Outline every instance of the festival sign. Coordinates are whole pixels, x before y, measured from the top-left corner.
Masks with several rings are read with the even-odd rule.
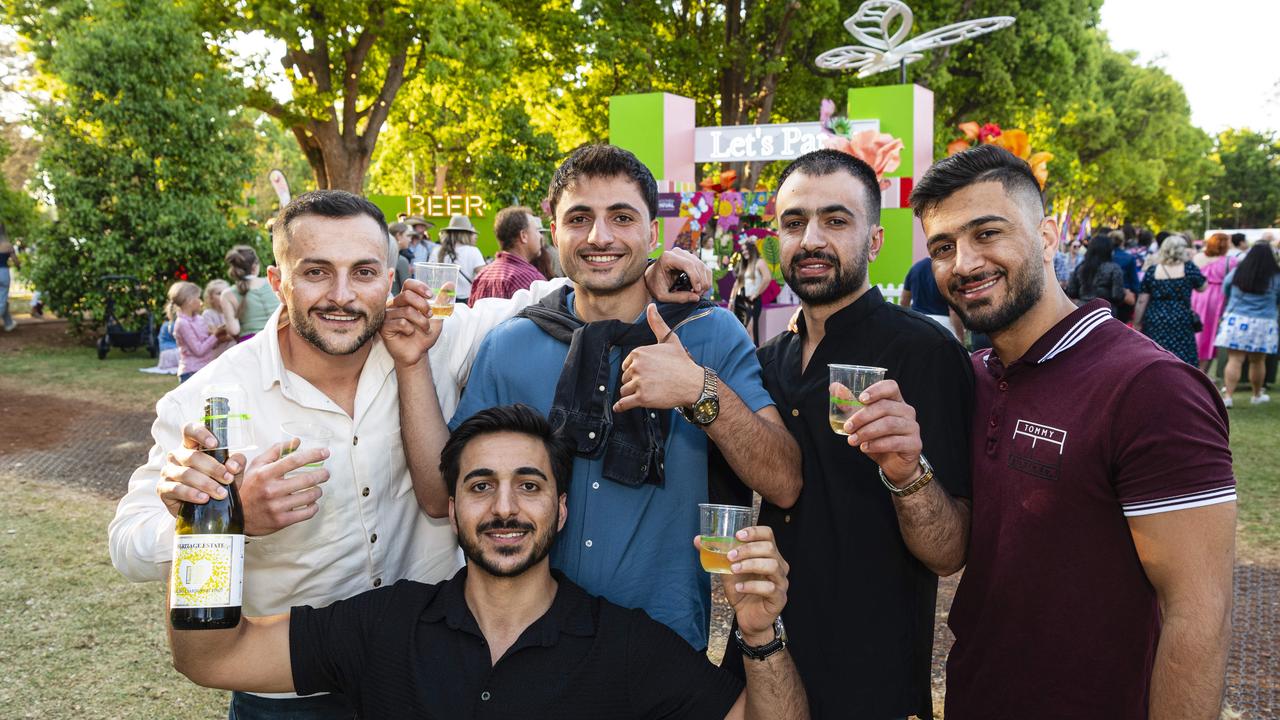
[[[775,124],[696,128],[694,136],[694,162],[748,162],[790,160],[822,148],[823,125],[818,122]],[[857,130],[879,130],[879,124],[877,119],[854,121]]]

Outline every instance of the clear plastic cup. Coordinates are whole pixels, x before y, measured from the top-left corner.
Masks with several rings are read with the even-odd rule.
[[[414,278],[426,284],[432,294],[431,307],[433,317],[448,317],[453,313],[459,269],[459,265],[439,263],[419,262],[414,264]]]
[[[730,562],[726,554],[735,547],[743,543],[736,538],[736,532],[752,525],[753,508],[749,507],[713,504],[699,504],[701,545],[700,560],[704,571],[715,574],[731,574]]]
[[[832,430],[841,435],[848,435],[844,430],[844,423],[863,406],[858,399],[862,392],[872,385],[884,379],[886,368],[852,365],[829,364],[829,423]]]

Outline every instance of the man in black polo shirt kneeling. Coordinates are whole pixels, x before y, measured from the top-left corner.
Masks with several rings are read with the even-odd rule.
[[[433,586],[405,580],[318,609],[302,606],[272,617],[245,617],[235,630],[169,631],[175,668],[200,685],[251,692],[343,693],[363,718],[439,717],[674,718],[809,718],[804,690],[775,622],[786,602],[787,568],[767,527],[749,527],[737,535],[743,542],[730,556],[735,573],[723,585],[737,616],[738,642],[759,661],[747,660],[745,683],[713,665],[674,633],[639,610],[629,610],[592,596],[549,567],[547,556],[566,515],[566,496],[573,456],[538,411],[517,404],[480,411],[456,429],[441,453],[441,471],[450,489],[449,513],[468,564],[453,579]]]

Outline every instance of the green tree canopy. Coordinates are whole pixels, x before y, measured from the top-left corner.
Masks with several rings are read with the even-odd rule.
[[[252,239],[253,233],[235,221],[251,159],[251,130],[237,109],[244,95],[205,50],[198,26],[189,12],[164,0],[105,0],[94,4],[93,11],[61,26],[55,42],[45,42],[41,62],[53,99],[38,109],[37,126],[45,141],[38,168],[57,204],[57,220],[38,242],[33,276],[53,307],[78,327],[88,318],[99,318],[102,304],[96,277],[106,273],[130,274],[141,278],[153,308],[159,308],[170,283],[184,275],[201,283],[223,274],[222,257],[231,244]]]
[[[1214,157],[1221,166],[1221,174],[1206,188],[1210,197],[1210,223],[1215,227],[1237,227],[1246,228],[1280,226],[1280,139],[1273,133],[1265,133],[1244,129],[1231,129],[1220,133],[1216,139]]]

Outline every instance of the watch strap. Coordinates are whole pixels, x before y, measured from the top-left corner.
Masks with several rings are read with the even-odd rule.
[[[919,465],[922,474],[905,487],[899,488],[887,479],[882,469],[878,468],[880,478],[887,489],[897,497],[907,497],[921,490],[934,479],[934,469],[922,453],[919,459]]]
[[[787,644],[786,632],[780,614],[773,623],[774,636],[773,640],[760,646],[753,646],[746,643],[739,628],[735,628],[733,633],[734,639],[745,657],[758,661],[763,661],[772,655],[784,649]]]

